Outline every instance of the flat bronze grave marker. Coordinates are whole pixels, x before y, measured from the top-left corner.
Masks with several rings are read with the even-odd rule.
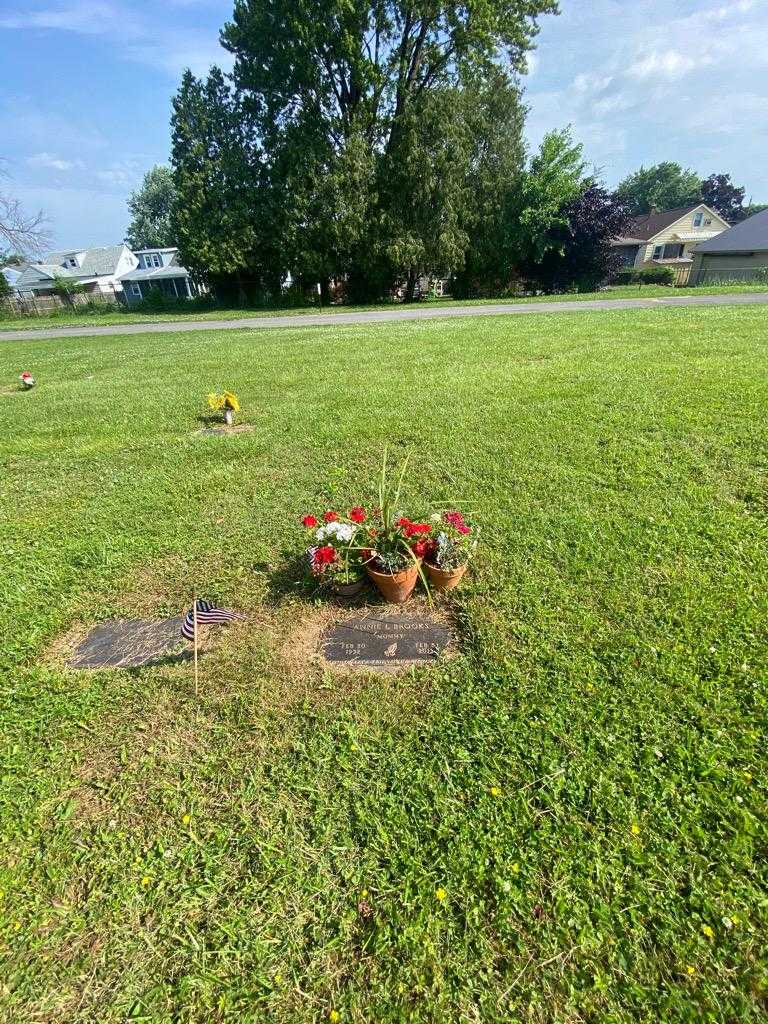
[[[451,640],[448,627],[424,615],[361,615],[336,625],[325,632],[322,639],[322,653],[329,662],[357,665],[361,667],[389,671],[413,664],[435,662]]]
[[[162,620],[118,620],[100,624],[91,629],[67,663],[70,667],[79,669],[114,668],[125,668],[147,666],[165,659],[188,657],[188,651],[183,650],[185,642],[181,634],[182,618],[177,616]]]

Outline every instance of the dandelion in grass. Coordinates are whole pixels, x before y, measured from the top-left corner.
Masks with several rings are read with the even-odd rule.
[[[694,966],[690,964],[686,966],[686,973],[689,977],[695,974],[695,968]]]
[[[445,901],[447,897],[447,891],[442,887],[437,887],[435,894],[436,899],[441,903]]]
[[[703,933],[707,938],[712,939],[714,936],[714,932],[710,925],[704,924],[701,929]]]
[[[144,875],[141,880],[141,887],[147,889],[151,884],[151,877]]]
[[[635,821],[631,826],[631,831],[632,835],[636,836],[640,835],[641,831],[639,824]]]
[[[490,787],[489,791],[491,796],[496,797],[501,796],[501,789],[496,785]]]
[[[185,813],[182,818],[182,823],[184,826],[188,826],[190,824],[191,820],[191,816],[187,813]]]
[[[337,1024],[340,1020],[340,1016],[339,1012],[334,1009],[329,1012],[328,1017],[329,1021],[333,1024]]]

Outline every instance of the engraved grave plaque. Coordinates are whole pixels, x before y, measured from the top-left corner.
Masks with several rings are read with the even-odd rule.
[[[387,671],[414,664],[435,662],[448,645],[451,633],[447,627],[425,616],[391,615],[362,615],[338,624],[325,632],[322,641],[322,652],[329,662],[350,664]]]

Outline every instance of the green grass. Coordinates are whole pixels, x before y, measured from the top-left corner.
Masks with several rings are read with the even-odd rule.
[[[6,343],[3,364],[9,387],[25,367],[40,380],[33,392],[0,394],[0,678],[0,1020],[26,1022],[322,1022],[454,1022],[759,1022],[768,1014],[766,680],[768,676],[768,317],[760,306],[300,329]],[[445,665],[393,677],[332,677],[313,658],[313,636],[328,607],[290,572],[304,511],[372,498],[383,445],[417,452],[405,502],[414,514],[432,503],[461,501],[483,528],[479,558],[453,605],[461,653]],[[199,697],[187,663],[134,672],[74,672],[62,668],[61,654],[72,635],[109,616],[176,613],[193,588],[249,613],[249,622],[220,632],[202,663]],[[226,386],[236,389],[255,432],[225,439],[196,435],[205,392]]]
[[[0,318],[0,334],[5,330],[38,329],[62,326],[110,326],[120,324],[169,322],[192,319],[201,320],[247,318],[282,315],[295,315],[321,313],[330,315],[347,312],[392,309],[396,303],[373,305],[326,307],[322,309],[314,307],[300,307],[284,309],[221,309],[210,311],[189,311],[155,314],[140,314],[127,309],[113,312],[82,314],[64,312],[38,317]],[[754,284],[712,285],[701,288],[673,288],[657,285],[639,286],[616,286],[594,293],[526,297],[494,300],[488,299],[455,300],[449,297],[429,301],[429,306],[450,305],[473,305],[493,303],[519,303],[561,301],[584,301],[609,298],[648,298],[703,294],[731,294],[768,291],[768,285]]]

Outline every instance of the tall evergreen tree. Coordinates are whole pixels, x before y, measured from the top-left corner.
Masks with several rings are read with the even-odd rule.
[[[241,303],[256,295],[278,290],[286,268],[276,247],[269,200],[260,150],[246,112],[219,68],[213,68],[204,83],[187,71],[173,103],[172,132],[172,162],[177,195],[172,220],[181,258],[189,269],[213,285],[222,296],[235,297]]]

